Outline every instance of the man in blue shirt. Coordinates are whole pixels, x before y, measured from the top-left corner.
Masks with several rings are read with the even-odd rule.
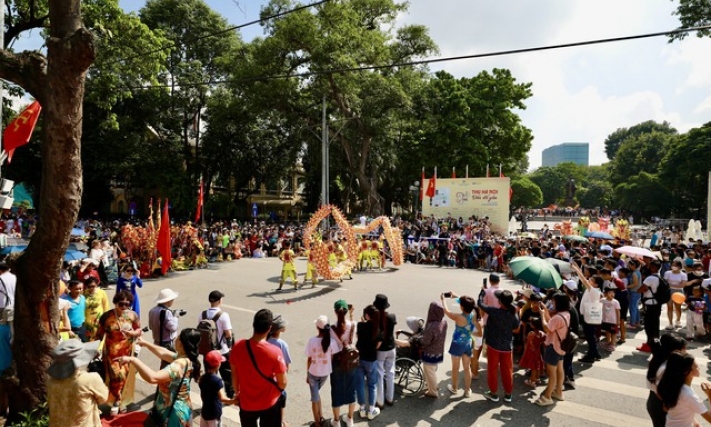
[[[72,332],[83,342],[87,342],[87,333],[85,325],[85,317],[86,301],[83,292],[83,283],[77,280],[70,280],[68,284],[68,293],[60,297],[70,302],[70,306],[68,310],[68,315]]]

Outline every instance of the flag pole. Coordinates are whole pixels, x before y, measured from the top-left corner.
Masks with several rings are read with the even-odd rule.
[[[468,178],[468,165],[466,165],[465,173],[465,177]]]

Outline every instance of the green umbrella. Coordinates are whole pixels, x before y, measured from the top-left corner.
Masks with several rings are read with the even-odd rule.
[[[589,239],[585,237],[577,235],[565,235],[567,236],[563,236],[562,239],[574,241],[583,242],[589,242]]]
[[[509,265],[514,277],[518,279],[542,289],[559,288],[562,284],[562,279],[560,275],[553,265],[540,258],[527,256],[517,257],[511,260]]]

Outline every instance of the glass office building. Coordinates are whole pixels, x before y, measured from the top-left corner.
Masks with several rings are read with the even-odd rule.
[[[548,166],[553,167],[564,162],[572,162],[580,165],[589,166],[589,143],[577,143],[569,142],[553,146],[542,151],[542,166]]]

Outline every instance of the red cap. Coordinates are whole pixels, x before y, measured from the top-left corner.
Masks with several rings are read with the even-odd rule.
[[[218,350],[213,350],[209,352],[204,356],[204,361],[207,366],[212,367],[219,367],[222,362],[227,361]]]

